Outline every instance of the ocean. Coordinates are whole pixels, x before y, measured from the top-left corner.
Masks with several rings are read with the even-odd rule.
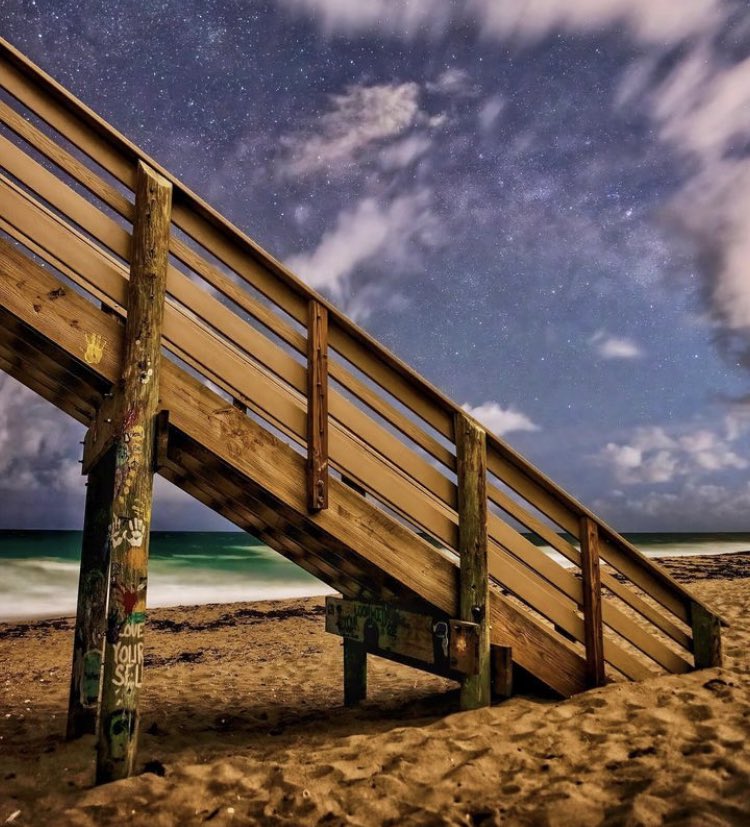
[[[251,536],[240,532],[153,532],[151,540],[148,592],[148,606],[153,607],[277,599],[331,594],[331,589]],[[0,531],[0,622],[68,616],[75,614],[81,539],[81,531]],[[750,533],[720,534],[663,534],[624,535],[649,557],[711,555],[750,550]],[[541,546],[557,561],[567,565],[567,561],[551,549]]]

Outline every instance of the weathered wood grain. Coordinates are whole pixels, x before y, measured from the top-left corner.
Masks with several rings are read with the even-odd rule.
[[[115,450],[111,447],[89,470],[85,506],[71,677],[66,735],[67,739],[74,739],[86,734],[95,734],[101,685],[102,658],[106,629],[106,614],[110,557],[109,536],[115,479]]]
[[[489,611],[488,525],[486,447],[486,432],[466,414],[456,414],[455,431],[457,456],[460,574],[459,615],[461,619],[478,624],[478,658],[476,674],[468,675],[462,681],[460,704],[462,709],[472,709],[489,705],[491,701],[490,624]]]
[[[318,301],[311,300],[309,304],[307,364],[307,486],[308,508],[312,513],[328,507],[328,335],[327,310]]]
[[[368,653],[388,658],[391,654],[403,656],[431,667],[435,671],[447,676],[476,674],[478,667],[479,627],[474,623],[452,620],[441,614],[427,614],[406,610],[393,603],[376,602],[327,597],[326,602],[326,631],[364,644]]]
[[[116,463],[108,540],[111,557],[111,568],[108,586],[108,609],[97,747],[96,782],[104,783],[131,776],[135,765],[139,724],[139,699],[143,678],[147,574],[154,468],[154,422],[158,406],[161,369],[161,335],[164,312],[171,208],[171,185],[146,166],[139,164],[136,193],[136,211],[129,278],[122,380],[115,394],[114,419],[116,438]]]
[[[603,686],[606,681],[605,671],[599,555],[598,530],[596,524],[585,516],[581,520],[581,565],[583,596],[583,609],[588,683],[593,687]]]
[[[708,611],[701,604],[693,603],[691,609],[691,623],[693,631],[694,651],[694,661],[696,669],[717,667],[722,665],[721,626],[720,619],[714,614]]]

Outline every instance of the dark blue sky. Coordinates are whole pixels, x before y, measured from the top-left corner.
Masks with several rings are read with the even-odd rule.
[[[0,2],[4,36],[434,382],[621,530],[750,530],[750,155],[750,13],[747,3],[693,0],[675,16],[673,0],[411,1],[386,0],[270,0],[266,2]],[[78,428],[41,401],[22,419],[27,394],[10,380],[0,377],[0,526],[80,526],[82,489],[77,473]],[[157,527],[219,526],[203,509],[161,484],[155,516]],[[39,517],[39,496],[51,503],[45,517]]]

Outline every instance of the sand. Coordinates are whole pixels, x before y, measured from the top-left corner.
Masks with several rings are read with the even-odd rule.
[[[0,626],[0,821],[21,825],[309,825],[650,825],[750,825],[750,554],[672,562],[670,567],[733,624],[724,634],[725,668],[657,678],[638,684],[615,684],[563,701],[520,696],[489,709],[457,714],[457,685],[381,660],[371,659],[369,700],[359,709],[342,708],[341,640],[323,632],[322,599],[155,610],[149,616],[140,763],[147,771],[131,779],[98,788],[93,787],[94,736],[68,744],[63,740],[72,640],[71,619]]]

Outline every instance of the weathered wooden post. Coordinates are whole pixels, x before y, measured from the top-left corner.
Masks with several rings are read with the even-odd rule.
[[[491,669],[490,646],[487,512],[486,482],[487,478],[486,433],[476,422],[464,414],[456,414],[455,426],[457,461],[458,512],[460,567],[460,596],[459,615],[461,620],[479,624],[478,674],[465,676],[462,682],[460,701],[461,710],[471,709],[489,705],[491,701]]]
[[[699,604],[694,602],[691,605],[691,622],[693,634],[693,642],[694,664],[696,669],[717,667],[722,665],[721,634],[721,622],[719,618]]]
[[[134,769],[138,731],[138,700],[143,677],[143,656],[148,552],[153,486],[154,422],[159,399],[160,351],[166,281],[171,210],[171,184],[144,164],[138,163],[135,215],[132,243],[123,372],[114,412],[116,462],[112,511],[109,533],[111,560],[101,706],[99,719],[96,781],[101,783],[127,777]]]
[[[327,352],[328,324],[327,309],[314,299],[309,301],[307,347],[307,438],[308,454],[307,477],[307,492],[308,508],[312,513],[328,507],[328,383]]]
[[[115,452],[111,447],[88,473],[74,643],[66,737],[72,739],[95,732],[100,690],[102,656],[106,619],[107,580],[109,573],[110,553],[108,540],[114,486]]]
[[[365,643],[359,641],[343,638],[344,671],[344,706],[353,706],[365,700],[367,692],[367,652]]]
[[[603,639],[602,607],[598,531],[596,523],[587,516],[580,518],[580,536],[585,649],[587,682],[590,687],[602,686],[606,683]]]
[[[513,696],[513,671],[512,648],[503,646],[491,646],[491,665],[492,693],[495,698],[500,699],[507,699]]]

